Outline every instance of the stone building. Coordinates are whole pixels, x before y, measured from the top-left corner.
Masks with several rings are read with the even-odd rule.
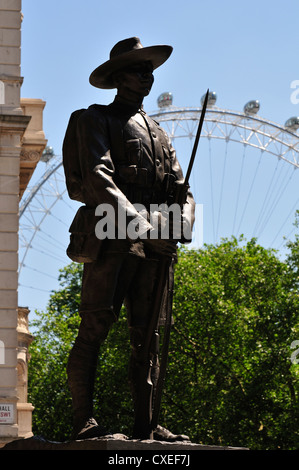
[[[27,403],[27,379],[28,347],[32,339],[28,327],[28,318],[29,310],[25,308],[18,308],[18,241],[19,219],[19,202],[46,145],[42,120],[45,102],[37,99],[20,99],[20,91],[23,80],[21,76],[21,25],[22,21],[21,0],[0,0],[0,447],[10,440],[31,435],[31,418],[33,406]]]

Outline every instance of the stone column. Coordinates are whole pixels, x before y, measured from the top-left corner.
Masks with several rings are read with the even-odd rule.
[[[33,337],[30,333],[28,327],[28,321],[29,309],[24,307],[18,307],[18,325],[17,329],[18,337],[18,362],[17,366],[18,376],[18,387],[17,385],[18,393],[17,411],[18,419],[17,417],[18,429],[18,437],[27,438],[32,436],[32,412],[34,408],[31,403],[27,403],[28,393],[28,365],[30,358],[29,351],[28,353],[29,346],[33,340]]]
[[[30,120],[29,116],[24,116],[20,104],[20,89],[22,81],[20,74],[21,20],[21,0],[0,0],[0,443],[14,438],[18,436],[17,400],[17,364],[18,342],[17,335],[18,309],[18,297],[17,293],[18,277],[18,233],[19,217],[18,213],[19,201],[19,182],[21,139]]]

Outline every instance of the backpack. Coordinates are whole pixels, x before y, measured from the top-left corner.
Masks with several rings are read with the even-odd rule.
[[[77,141],[77,124],[78,120],[81,115],[87,109],[83,108],[75,111],[71,114],[68,124],[64,139],[62,148],[63,152],[63,164],[65,176],[67,190],[70,198],[84,203],[83,196],[81,189],[82,178],[81,174],[80,163],[78,154]]]
[[[84,206],[79,208],[69,229],[70,235],[70,242],[66,251],[69,258],[73,261],[80,263],[88,263],[98,259],[101,250],[102,241],[96,238],[95,231],[95,226],[98,219],[95,216],[95,209]],[[80,117],[86,110],[86,107],[73,112],[70,117],[63,142],[63,165],[67,190],[70,198],[85,204],[82,188],[82,178],[80,161],[78,152],[77,137],[77,124]],[[113,134],[110,128],[108,119],[108,129],[116,138],[116,133],[121,132],[120,128],[120,124],[116,125],[116,129]],[[93,105],[91,106],[104,109],[107,111],[107,106],[101,105]]]

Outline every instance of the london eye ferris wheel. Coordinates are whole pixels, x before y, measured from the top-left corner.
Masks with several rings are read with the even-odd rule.
[[[257,242],[268,248],[283,250],[285,239],[290,239],[294,233],[294,216],[299,204],[298,184],[299,178],[299,136],[296,131],[299,127],[299,117],[292,117],[282,126],[259,116],[260,104],[258,100],[249,101],[242,111],[233,111],[216,106],[217,97],[215,92],[210,92],[200,143],[192,173],[190,183],[197,205],[197,218],[191,247],[200,248],[203,244],[218,243],[225,237],[244,235],[246,239],[257,238]],[[61,155],[55,155],[53,149],[47,147],[39,164],[40,177],[26,190],[20,205],[19,274],[19,305],[27,305],[31,308],[45,309],[51,290],[58,288],[59,269],[70,263],[65,251],[68,243],[68,228],[76,211],[80,204],[70,200],[66,191]],[[158,97],[158,110],[150,114],[167,132],[177,153],[182,167],[186,171],[202,107],[175,107],[171,93],[164,93]]]

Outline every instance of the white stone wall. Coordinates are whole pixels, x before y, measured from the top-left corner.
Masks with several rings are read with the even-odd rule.
[[[22,81],[20,73],[21,25],[21,0],[0,0],[0,343],[1,347],[0,362],[0,441],[18,436],[17,411],[17,354],[18,342],[17,338],[18,300],[18,265],[19,183],[21,140],[30,118],[23,115],[20,105],[20,88]]]
[[[0,0],[0,114],[8,113],[21,114],[20,103],[20,89],[22,82],[20,75],[21,57],[21,0]]]

